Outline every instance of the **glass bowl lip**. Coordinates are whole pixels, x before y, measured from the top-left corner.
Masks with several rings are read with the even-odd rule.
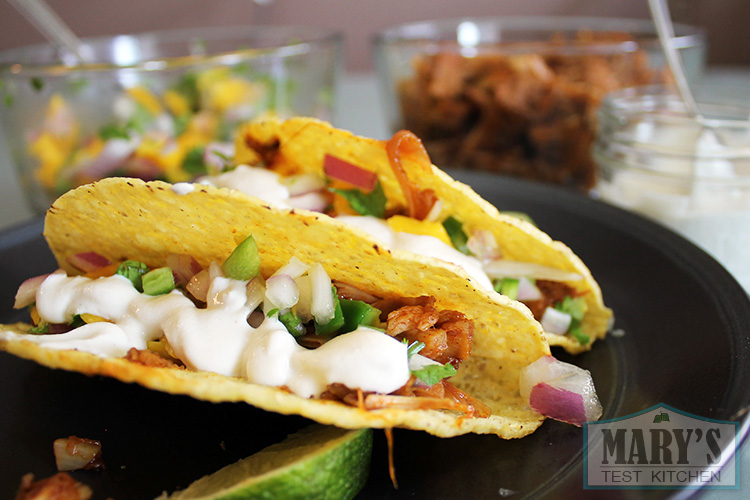
[[[585,16],[488,16],[484,17],[466,16],[409,22],[387,27],[374,34],[373,39],[374,46],[411,45],[440,45],[441,50],[445,50],[445,45],[455,40],[436,38],[436,34],[454,32],[460,24],[466,22],[501,27],[505,32],[545,31],[550,34],[583,30],[600,31],[627,31],[636,33],[653,35],[653,39],[622,42],[595,43],[578,46],[565,46],[565,52],[591,53],[594,49],[598,52],[610,52],[633,51],[644,48],[661,49],[655,26],[650,19]],[[705,45],[705,30],[696,26],[676,23],[673,42],[676,48],[684,48]],[[478,42],[476,48],[500,47],[497,42]],[[550,48],[560,52],[560,45],[551,45]],[[460,45],[456,42],[456,48],[461,49]],[[523,49],[518,52],[529,51]]]
[[[649,116],[662,123],[678,125],[697,124],[696,118],[690,115],[684,105],[676,87],[671,85],[644,85],[617,90],[609,93],[603,98],[598,113],[600,120],[622,120],[629,116],[640,114]],[[701,124],[712,128],[747,129],[750,133],[750,119],[744,118],[742,120],[739,116],[750,116],[750,90],[744,102],[708,102],[696,96],[699,107],[704,115]],[[707,111],[723,108],[739,110],[740,106],[744,113],[739,113],[737,118],[717,118]],[[702,85],[696,85],[693,90],[700,89]]]
[[[159,71],[199,64],[231,64],[257,58],[274,58],[283,59],[301,55],[314,51],[316,47],[328,45],[339,47],[343,39],[343,34],[340,30],[310,25],[237,25],[235,26],[170,29],[82,38],[83,44],[98,45],[108,44],[119,38],[125,37],[137,39],[153,39],[170,42],[206,39],[211,40],[241,40],[251,34],[267,37],[285,36],[292,42],[285,44],[271,44],[265,47],[240,49],[203,55],[189,55],[149,58],[126,64],[119,64],[112,62],[95,62],[71,65],[66,65],[62,60],[62,56],[54,63],[40,62],[19,62],[18,57],[26,51],[55,51],[48,42],[16,47],[0,52],[0,78],[20,76],[24,77],[41,76],[57,76],[72,73],[101,72],[121,70]]]

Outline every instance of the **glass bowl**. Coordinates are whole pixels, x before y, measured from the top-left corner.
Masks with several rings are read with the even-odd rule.
[[[682,100],[675,90],[661,86],[631,88],[609,94],[602,103],[599,114],[599,127],[593,149],[593,155],[600,169],[598,183],[592,194],[608,202],[639,213],[673,229],[703,248],[726,267],[750,293],[750,155],[750,90],[695,84],[693,88],[702,118],[697,118],[688,112]]]
[[[221,169],[226,159],[233,155],[233,132],[240,123],[266,113],[288,116],[303,115],[330,120],[333,114],[333,96],[340,65],[341,36],[336,32],[310,27],[286,26],[256,26],[155,32],[84,40],[81,50],[87,62],[79,63],[48,45],[24,47],[0,53],[0,120],[8,147],[32,210],[43,213],[55,198],[72,187],[104,177],[119,175],[179,182]]]
[[[626,87],[664,81],[670,78],[653,24],[649,21],[607,18],[555,17],[487,17],[417,22],[389,28],[377,34],[374,43],[378,80],[392,130],[409,129],[421,138],[434,163],[441,167],[476,169],[512,175],[589,190],[594,184],[596,170],[589,152],[595,129],[596,111],[602,97],[608,92]],[[675,42],[691,76],[697,76],[703,68],[705,57],[705,40],[701,30],[677,25]]]

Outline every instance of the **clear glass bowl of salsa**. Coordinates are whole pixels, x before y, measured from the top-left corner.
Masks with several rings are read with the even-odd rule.
[[[337,32],[311,27],[289,26],[250,26],[167,31],[83,40],[82,53],[87,55],[85,64],[47,45],[23,47],[0,53],[0,119],[10,154],[33,211],[44,212],[55,198],[73,187],[105,177],[125,176],[172,181],[187,181],[222,168],[233,154],[233,134],[239,124],[263,114],[304,115],[330,120],[333,114],[333,95],[340,63],[341,37]]]

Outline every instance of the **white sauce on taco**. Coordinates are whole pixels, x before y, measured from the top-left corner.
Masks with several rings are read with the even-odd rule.
[[[408,251],[413,253],[446,261],[463,268],[469,275],[485,288],[489,290],[493,289],[491,280],[483,270],[481,262],[473,257],[464,254],[435,237],[428,235],[421,235],[398,231],[394,231],[384,220],[369,216],[346,216],[337,216],[336,219],[358,228],[380,240],[390,248]]]
[[[340,335],[312,351],[299,345],[276,316],[266,317],[256,329],[248,324],[247,319],[254,307],[248,305],[247,282],[221,277],[212,280],[205,309],[198,308],[189,298],[176,290],[164,295],[151,296],[137,291],[126,277],[117,275],[95,279],[80,276],[70,277],[60,270],[48,276],[36,292],[36,306],[41,318],[63,324],[82,312],[99,316],[107,321],[88,323],[69,332],[52,335],[21,335],[10,332],[0,332],[0,339],[8,340],[25,339],[51,349],[74,349],[108,357],[123,357],[130,348],[145,349],[148,342],[164,335],[176,355],[188,368],[243,378],[260,385],[285,386],[301,397],[318,397],[330,384],[338,383],[368,391],[389,393],[404,385],[410,376],[406,344],[373,329],[361,326],[352,332]]]
[[[245,165],[239,165],[234,169],[215,176],[207,176],[200,179],[200,183],[220,187],[234,189],[281,207],[289,208],[287,201],[290,197],[289,189],[281,182],[278,174],[265,168],[253,167]]]

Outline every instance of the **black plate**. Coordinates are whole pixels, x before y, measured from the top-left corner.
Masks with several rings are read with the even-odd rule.
[[[678,236],[644,219],[565,190],[479,173],[453,172],[501,210],[520,210],[529,213],[543,230],[566,243],[587,263],[601,285],[606,302],[616,312],[616,327],[625,331],[623,338],[610,337],[573,361],[592,371],[607,419],[627,415],[663,403],[698,416],[720,420],[734,420],[750,402],[750,299],[734,279],[705,253]],[[307,423],[305,419],[267,413],[243,404],[213,404],[151,391],[112,380],[47,369],[0,352],[0,490],[10,494],[27,471],[42,477],[55,473],[52,444],[55,438],[72,435],[102,440],[107,468],[105,472],[79,472],[74,475],[94,488],[96,498],[136,499],[152,498],[254,452]],[[360,498],[494,498],[502,488],[516,492],[511,498],[662,498],[692,494],[693,490],[584,490],[582,474],[583,432],[578,428],[548,420],[535,434],[520,440],[504,441],[492,436],[465,436],[444,440],[419,432],[395,430],[395,460],[399,489],[395,491],[388,478],[385,441],[382,432],[377,432],[370,480]],[[24,315],[11,309],[15,289],[25,278],[54,269],[54,262],[41,237],[41,220],[9,230],[0,236],[0,322],[18,321]],[[554,352],[560,359],[572,360],[562,352]]]

